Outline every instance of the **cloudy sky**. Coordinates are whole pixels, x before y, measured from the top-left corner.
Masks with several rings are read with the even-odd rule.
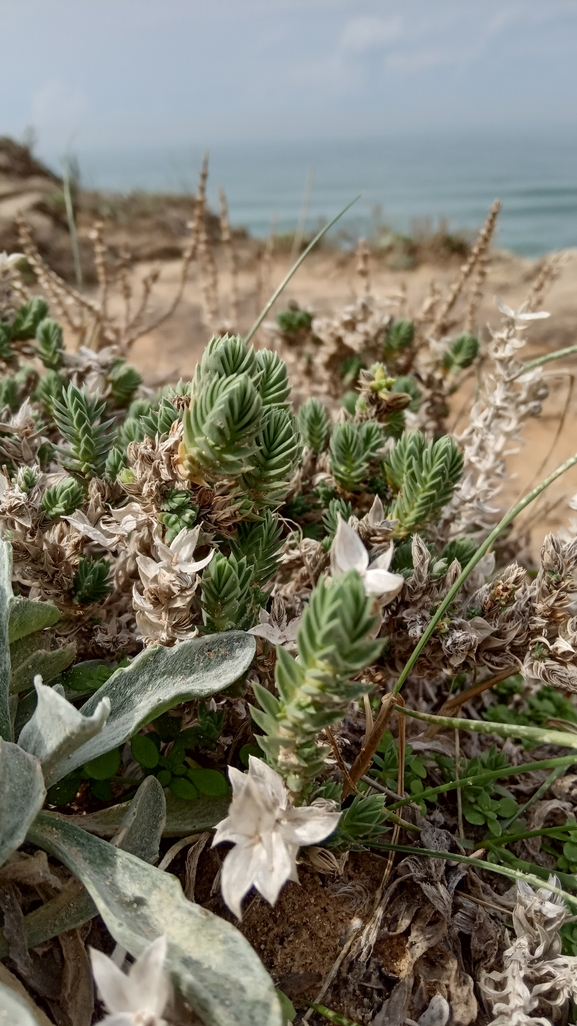
[[[0,62],[0,132],[21,135],[28,125],[36,129],[41,153],[60,151],[74,140],[74,148],[190,142],[205,145],[243,139],[250,141],[360,138],[406,129],[489,126],[510,129],[577,124],[577,0],[0,0],[2,55]]]

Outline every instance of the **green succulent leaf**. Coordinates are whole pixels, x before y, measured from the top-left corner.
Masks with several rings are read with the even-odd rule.
[[[297,639],[298,660],[278,646],[275,676],[278,698],[259,684],[252,685],[260,709],[251,707],[253,718],[265,733],[256,739],[272,765],[285,778],[290,789],[299,793],[323,768],[327,750],[317,745],[317,735],[321,730],[342,718],[350,701],[367,692],[367,686],[351,679],[379,656],[383,642],[369,639],[377,618],[372,613],[372,601],[365,593],[361,578],[354,570],[327,582],[321,580],[312,593]]]

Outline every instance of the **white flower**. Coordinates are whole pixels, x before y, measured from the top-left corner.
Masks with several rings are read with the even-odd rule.
[[[296,649],[296,638],[303,617],[296,617],[287,622],[286,615],[277,619],[262,607],[259,611],[259,623],[248,630],[248,633],[263,638],[273,645],[282,645],[290,651]]]
[[[513,309],[503,302],[499,296],[495,296],[495,303],[500,312],[504,315],[517,323],[529,322],[533,320],[548,318],[551,314],[545,311],[532,312],[527,309],[527,304],[523,303],[517,310]]]
[[[5,252],[0,253],[0,277],[9,276],[13,271],[19,261],[26,259],[24,254],[20,253],[13,253],[9,255]]]
[[[99,994],[109,1014],[103,1019],[100,1026],[167,1026],[161,1017],[171,993],[170,981],[163,968],[168,940],[164,934],[151,943],[130,968],[128,974],[124,974],[107,955],[98,950],[90,949],[93,974]]]
[[[378,597],[380,605],[387,605],[400,593],[405,582],[403,576],[388,572],[394,553],[393,544],[369,566],[369,555],[358,535],[339,515],[337,530],[331,548],[331,569],[333,577],[354,569],[361,575],[366,593]]]
[[[275,904],[283,884],[289,879],[298,882],[296,859],[299,846],[319,843],[333,833],[338,824],[340,813],[329,810],[329,803],[297,808],[288,806],[289,795],[282,778],[260,759],[250,756],[248,773],[244,774],[233,767],[228,768],[233,791],[233,796],[228,815],[217,827],[212,845],[231,840],[235,846],[225,857],[222,871],[221,886],[224,901],[237,917],[241,918],[241,902],[253,885],[270,904]]]

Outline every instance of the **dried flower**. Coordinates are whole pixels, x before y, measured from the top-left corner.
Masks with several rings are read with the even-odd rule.
[[[504,954],[504,970],[488,973],[481,981],[481,987],[493,1003],[493,1011],[496,1015],[489,1026],[530,1026],[536,1022],[549,1026],[549,1019],[538,1015],[544,1008],[541,1002],[562,1009],[569,1001],[577,999],[577,956],[560,956],[561,946],[560,929],[567,917],[567,910],[561,898],[548,888],[540,888],[536,891],[523,880],[517,883],[517,903],[512,917],[516,938]],[[549,878],[549,885],[558,886],[558,879],[553,876]],[[500,984],[500,988],[493,986],[489,981]]]
[[[401,591],[405,582],[403,576],[388,572],[394,552],[392,543],[387,551],[381,555],[369,566],[369,555],[358,535],[339,515],[337,530],[331,548],[331,568],[333,576],[345,573],[349,570],[356,570],[362,578],[366,593],[377,597],[381,605],[388,605]]]
[[[162,1014],[170,996],[170,981],[163,968],[167,949],[167,937],[162,935],[149,945],[125,974],[115,964],[113,960],[100,951],[90,948],[93,973],[99,994],[109,1013],[102,1021],[100,1026],[166,1026]]]
[[[260,759],[250,756],[248,773],[244,774],[233,767],[228,768],[233,791],[233,796],[228,815],[217,827],[212,845],[231,840],[235,846],[227,855],[223,864],[221,885],[224,901],[237,917],[241,918],[241,902],[253,885],[270,904],[275,904],[283,884],[290,879],[297,882],[296,857],[300,846],[318,843],[328,837],[337,827],[340,813],[331,811],[332,803],[323,802],[306,807],[295,808],[289,806],[289,795],[281,777]]]

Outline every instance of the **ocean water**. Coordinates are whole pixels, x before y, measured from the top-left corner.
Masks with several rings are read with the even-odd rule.
[[[307,180],[312,184],[307,222],[309,231],[323,218],[331,218],[360,191],[362,197],[341,224],[353,235],[370,235],[379,219],[397,231],[408,232],[415,221],[446,219],[451,230],[474,229],[481,225],[491,202],[498,197],[503,203],[496,244],[531,257],[550,250],[577,246],[577,129],[538,132],[467,132],[423,133],[360,141],[214,145],[210,150],[209,201],[216,207],[218,185],[226,187],[232,223],[245,226],[254,236],[267,236],[273,224],[277,233],[296,229]],[[194,191],[203,150],[198,146],[184,144],[170,148],[154,147],[77,150],[83,184],[105,190]]]

